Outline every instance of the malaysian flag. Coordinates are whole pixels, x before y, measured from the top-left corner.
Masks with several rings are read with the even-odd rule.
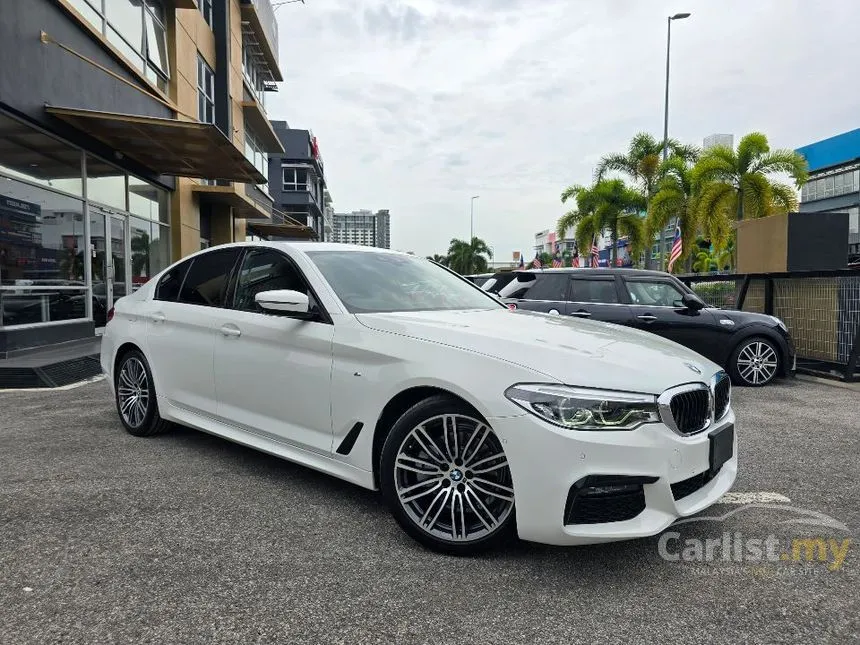
[[[551,265],[554,268],[561,268],[563,265],[560,254],[558,245],[556,245],[554,254]]]
[[[674,264],[682,254],[683,247],[682,242],[681,230],[679,225],[676,225],[673,242],[668,264],[668,271],[671,272]]]
[[[579,257],[577,253],[576,255],[574,255],[571,262],[571,266],[574,268],[579,268],[580,264]]]
[[[542,266],[541,262],[539,258],[539,254],[535,253],[537,254],[532,262],[532,267],[538,269],[542,267]]]
[[[524,267],[524,258],[522,254],[522,252],[520,252],[519,255],[519,262],[518,267],[519,269],[523,269]]]
[[[599,267],[599,248],[597,243],[597,239],[596,235],[593,239],[593,242],[591,250],[591,267]]]

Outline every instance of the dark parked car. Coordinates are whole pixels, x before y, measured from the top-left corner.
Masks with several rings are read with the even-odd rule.
[[[517,271],[509,281],[496,292],[499,297],[520,309],[585,318],[634,327],[663,336],[690,348],[724,367],[738,385],[764,386],[778,376],[788,375],[795,368],[795,349],[786,326],[778,318],[763,314],[710,307],[684,283],[668,273],[630,269],[597,269],[557,269]]]

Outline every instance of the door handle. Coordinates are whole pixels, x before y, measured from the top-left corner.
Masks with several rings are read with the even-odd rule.
[[[657,320],[657,317],[653,315],[649,314],[643,314],[645,315],[641,315],[637,316],[637,318],[645,322],[649,322],[649,323],[654,321]]]
[[[241,334],[241,330],[237,327],[233,325],[228,325],[221,326],[220,330],[222,334],[227,337],[239,337]]]
[[[156,313],[151,315],[150,318],[154,323],[161,323],[165,321],[166,320],[166,316],[165,315],[160,313]]]
[[[592,315],[591,312],[580,310],[581,311],[576,311],[571,313],[571,315],[581,317],[589,317]]]

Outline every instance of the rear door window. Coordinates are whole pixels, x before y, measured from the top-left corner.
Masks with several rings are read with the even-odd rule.
[[[241,253],[241,248],[231,248],[204,253],[194,258],[186,276],[179,295],[179,303],[213,307],[221,307],[225,305],[228,281],[238,258]]]
[[[570,300],[573,302],[614,304],[619,302],[615,281],[613,277],[607,278],[592,278],[586,279],[580,278],[572,280]]]
[[[631,304],[638,305],[664,307],[683,307],[683,292],[666,280],[638,280],[624,280],[630,297]]]

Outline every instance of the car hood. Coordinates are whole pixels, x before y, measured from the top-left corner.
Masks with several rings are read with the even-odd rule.
[[[702,356],[682,346],[653,334],[612,324],[523,311],[501,309],[469,311],[435,311],[357,314],[358,321],[368,328],[450,346],[516,364],[561,383],[653,393],[657,394],[675,385],[708,379],[721,368]]]

